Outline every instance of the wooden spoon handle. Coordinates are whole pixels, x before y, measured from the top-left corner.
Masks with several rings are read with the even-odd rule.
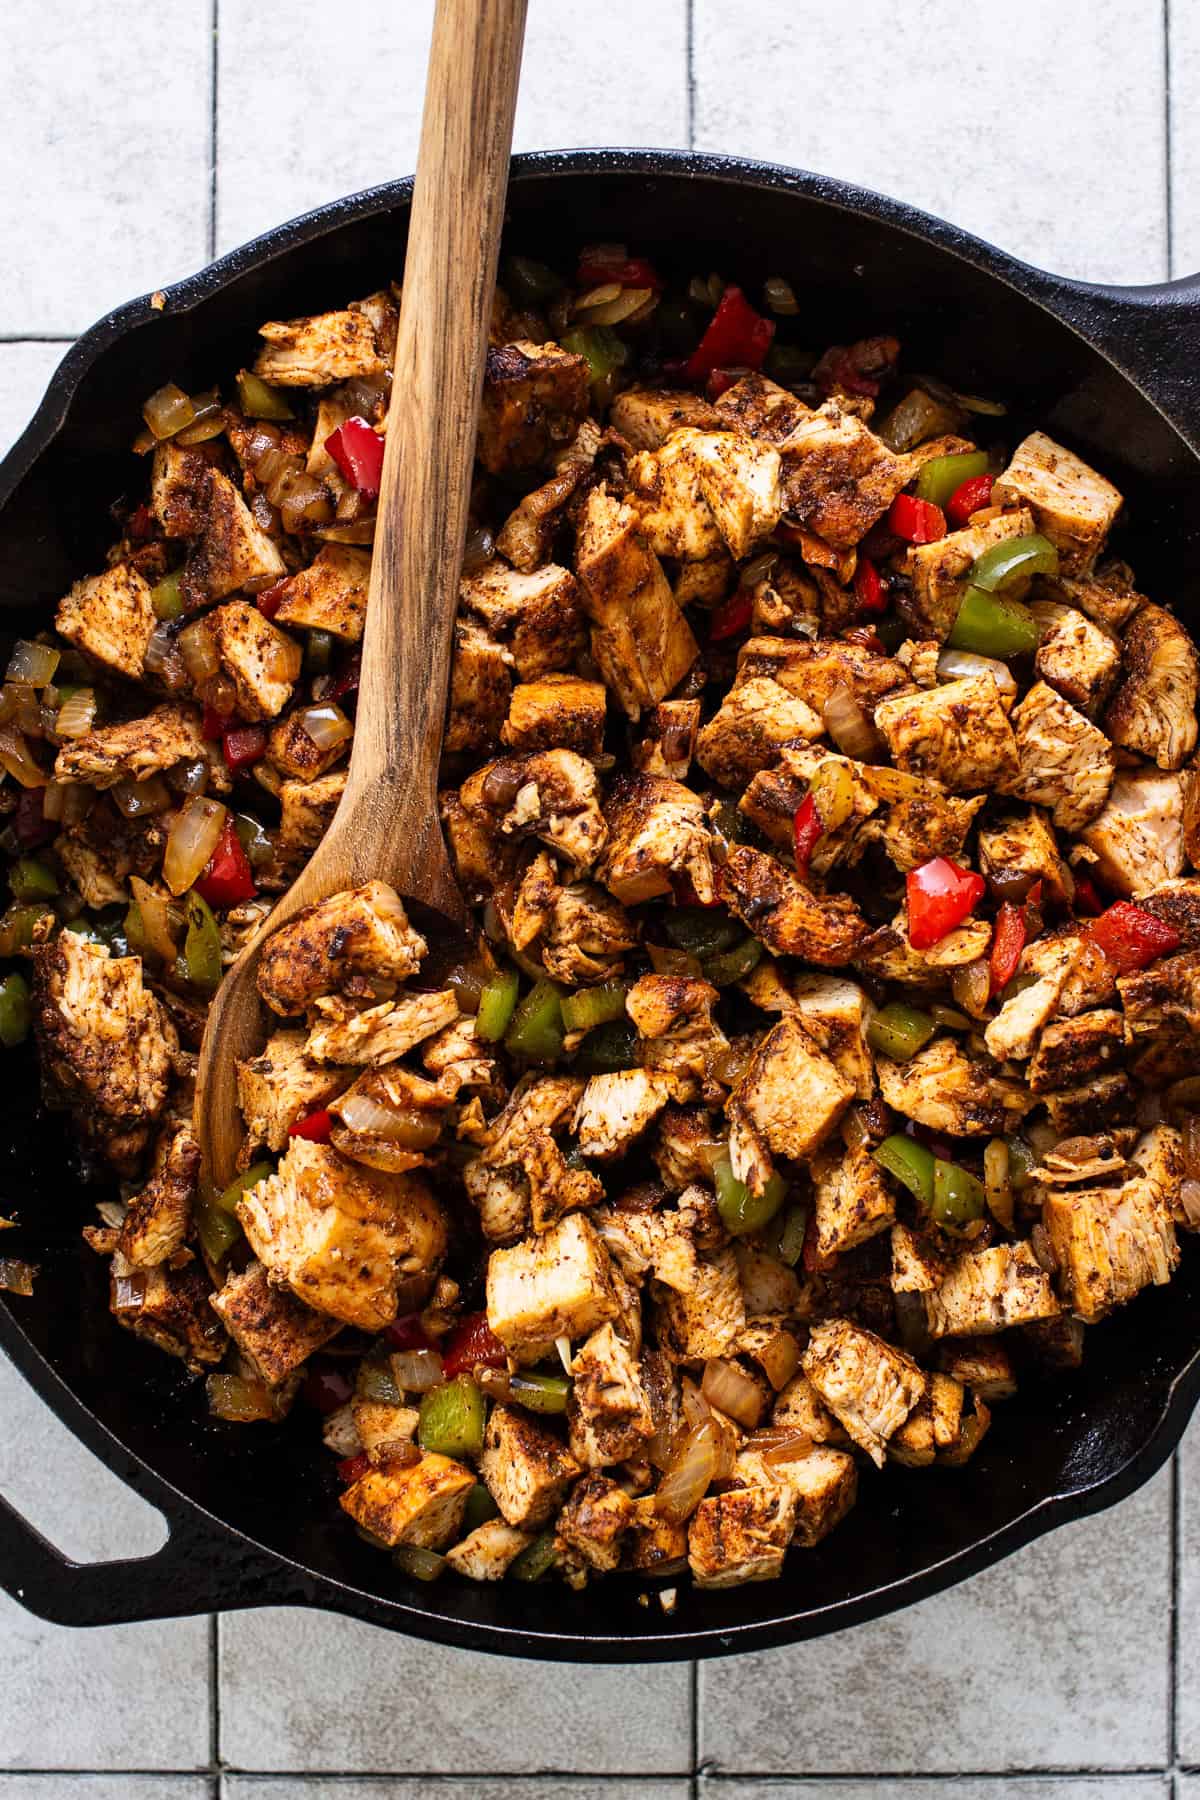
[[[364,646],[356,735],[343,813],[365,829],[377,867],[388,867],[400,891],[423,898],[431,830],[436,836],[436,783],[452,653],[453,626],[467,523],[472,460],[503,214],[527,0],[437,0],[406,260]]]

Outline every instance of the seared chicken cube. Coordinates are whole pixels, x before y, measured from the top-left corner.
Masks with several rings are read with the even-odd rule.
[[[1104,717],[1104,728],[1113,742],[1128,750],[1139,752],[1166,770],[1179,770],[1197,745],[1196,701],[1200,677],[1196,649],[1189,634],[1174,616],[1163,608],[1147,603],[1140,609],[1126,631],[1120,649],[1122,682]]]
[[[667,777],[682,782],[686,781],[695,752],[702,708],[699,700],[663,701],[646,716],[644,736],[633,748],[632,757],[634,768],[640,772]]]
[[[592,883],[574,883],[564,887],[554,883],[543,917],[538,919],[538,938],[544,968],[552,979],[573,985],[592,983],[620,973],[623,953],[635,947],[638,928],[618,902]]]
[[[820,1152],[811,1163],[817,1255],[822,1258],[836,1255],[864,1242],[890,1226],[895,1219],[895,1200],[884,1179],[881,1170],[864,1144],[852,1149],[833,1144]]]
[[[987,955],[992,935],[991,925],[985,920],[974,918],[948,932],[929,948],[916,950],[909,944],[907,910],[902,908],[889,927],[880,927],[856,952],[855,960],[882,980],[926,987],[932,982],[947,979],[947,973]]]
[[[162,1114],[167,1098],[177,1037],[159,1001],[143,985],[143,965],[138,957],[110,957],[108,950],[71,931],[63,931],[34,950],[34,1016],[44,1068],[72,1103],[103,1115],[108,1124],[128,1130],[151,1123]]]
[[[438,1454],[423,1451],[415,1464],[371,1470],[341,1494],[340,1505],[361,1528],[391,1548],[401,1544],[438,1550],[447,1546],[459,1533],[469,1492],[475,1484],[474,1473],[464,1465]]]
[[[943,1244],[921,1229],[899,1222],[892,1227],[890,1244],[891,1250],[891,1286],[894,1294],[926,1293],[936,1287],[947,1273],[949,1263]]]
[[[790,994],[791,1006],[804,1029],[849,1083],[858,1099],[870,1099],[875,1086],[872,1058],[865,1034],[873,1009],[862,988],[853,981],[841,976],[805,973],[797,976],[791,984]]]
[[[776,1485],[743,1487],[702,1499],[688,1526],[688,1558],[695,1584],[702,1589],[730,1587],[748,1582],[777,1578],[782,1572],[785,1553],[792,1536],[796,1512],[796,1500],[790,1488]]]
[[[818,895],[771,857],[742,844],[732,849],[718,873],[717,890],[720,897],[773,954],[795,956],[822,967],[837,967],[848,963],[867,932],[867,925],[854,903],[846,895]]]
[[[494,636],[506,638],[517,676],[528,682],[548,672],[569,667],[585,643],[581,596],[575,577],[566,569],[550,563],[533,573],[521,573],[497,559],[460,583],[460,604],[482,619]]]
[[[845,1444],[848,1440],[845,1430],[821,1400],[808,1376],[800,1369],[777,1396],[771,1415],[771,1428],[785,1430],[810,1439],[815,1444]]]
[[[1059,852],[1053,831],[1042,809],[1031,808],[999,814],[980,823],[978,837],[980,871],[987,877],[996,881],[1002,893],[1006,883],[1015,891],[1018,880],[1029,887],[1040,880],[1047,901],[1067,906],[1074,897],[1074,879]]]
[[[877,839],[889,860],[903,873],[914,869],[937,856],[961,860],[968,833],[987,796],[960,798],[944,793],[937,782],[908,775],[892,768],[863,766],[862,781],[884,806],[870,819],[857,842],[864,844]],[[820,853],[820,844],[814,858],[814,866]]]
[[[647,543],[635,508],[597,487],[587,497],[577,537],[576,566],[586,612],[592,624],[592,655],[629,716],[636,719],[642,709],[664,699],[690,669],[698,654],[698,645],[670,589],[659,560]]]
[[[1011,714],[1019,768],[999,783],[1002,791],[1049,808],[1055,825],[1067,832],[1078,832],[1102,811],[1114,777],[1115,761],[1110,743],[1101,731],[1042,680],[1031,688]]]
[[[942,1035],[904,1064],[880,1055],[875,1061],[884,1103],[920,1125],[953,1136],[992,1136],[1012,1132],[1036,1102],[1023,1085],[994,1073],[987,1060],[970,1060],[953,1037]]]
[[[1004,1000],[998,1012],[985,1028],[984,1037],[989,1054],[999,1062],[1026,1059],[1034,1053],[1041,1031],[1060,1007],[1062,992],[1073,970],[1077,957],[1077,940],[1067,938],[1053,942],[1040,956],[1035,970],[1023,954],[1018,963],[1017,976],[1034,975],[1033,982],[1012,997]]]
[[[119,782],[142,781],[178,765],[203,760],[205,747],[197,709],[187,704],[169,704],[158,707],[144,718],[96,729],[63,744],[55,760],[55,781],[80,784],[107,790]]]
[[[631,1498],[616,1481],[600,1473],[591,1473],[576,1482],[556,1522],[557,1540],[580,1554],[589,1565],[602,1572],[616,1570],[621,1560],[623,1539],[633,1524],[634,1513]]]
[[[562,747],[588,757],[597,757],[602,751],[606,712],[606,693],[603,683],[563,673],[549,673],[532,682],[519,683],[512,691],[499,739],[507,746],[518,751],[535,751]]]
[[[331,993],[351,974],[400,981],[415,973],[427,948],[424,939],[410,926],[400,897],[384,882],[373,880],[356,889],[340,893],[302,912],[270,938],[263,951],[258,978],[259,993],[271,1009],[284,1016],[301,1012],[315,997]]]
[[[254,363],[254,372],[267,382],[288,387],[320,387],[355,378],[381,379],[385,371],[373,326],[365,313],[348,309],[284,321],[271,321],[259,328],[259,335],[267,341]]]
[[[507,1524],[528,1531],[539,1531],[556,1513],[570,1483],[583,1471],[573,1455],[550,1430],[520,1410],[499,1403],[491,1407],[478,1471]]]
[[[442,749],[447,753],[468,750],[493,750],[501,737],[512,694],[510,655],[478,621],[466,618],[455,623],[448,720]]]
[[[1187,951],[1157,960],[1145,969],[1118,977],[1117,984],[1127,1028],[1134,1037],[1159,1036],[1178,1028],[1190,1035],[1200,1033],[1200,951]]]
[[[907,672],[900,662],[859,645],[832,638],[805,639],[770,637],[750,638],[739,652],[736,686],[763,676],[773,679],[820,714],[836,691],[846,687],[856,702],[868,712],[886,695],[907,682]]]
[[[208,464],[202,455],[171,440],[156,444],[152,459],[150,508],[166,538],[193,537],[203,532],[206,517]]]
[[[588,366],[583,357],[566,351],[551,342],[518,341],[487,349],[476,455],[491,474],[536,467],[554,449],[572,438],[589,405]]]
[[[55,629],[66,640],[105,667],[132,680],[142,680],[145,653],[158,623],[150,597],[150,585],[135,567],[119,562],[99,575],[80,580],[59,603],[55,616]]]
[[[900,1428],[926,1392],[927,1378],[911,1357],[845,1318],[814,1324],[801,1364],[818,1396],[853,1439],[882,1469],[889,1439]]]
[[[1028,1243],[996,1245],[988,1249],[959,1257],[938,1287],[925,1296],[928,1328],[932,1337],[985,1335],[1056,1315],[1060,1307],[1050,1281]]]
[[[1189,949],[1200,948],[1200,879],[1190,876],[1164,883],[1161,887],[1140,897],[1138,904],[1145,910],[1169,925],[1179,934],[1181,948]]]
[[[579,876],[588,873],[604,849],[609,831],[600,804],[600,789],[594,766],[583,757],[568,749],[553,749],[505,758],[478,768],[462,785],[459,796],[462,807],[502,839],[536,837],[567,860]]]
[[[945,1374],[935,1372],[930,1375],[926,1396],[890,1441],[889,1454],[893,1460],[910,1467],[925,1467],[933,1463],[940,1452],[951,1450],[960,1442],[965,1393],[961,1383]]]
[[[315,1021],[306,1042],[306,1055],[312,1061],[382,1068],[455,1021],[458,1016],[457,998],[453,989],[430,992],[414,991],[361,1011],[337,997],[319,998],[314,1003]]]
[[[508,1248],[495,1249],[490,1257],[487,1278],[487,1314],[490,1327],[516,1362],[535,1362],[560,1336],[581,1337],[618,1316],[619,1308],[610,1256],[590,1220],[575,1211],[544,1233]]]
[[[523,573],[531,573],[550,560],[555,538],[563,522],[567,506],[590,471],[598,444],[598,430],[593,421],[584,420],[574,442],[557,456],[558,467],[548,481],[523,496],[496,535],[495,543],[498,553]]]
[[[905,571],[911,583],[911,590],[901,594],[897,605],[911,631],[941,643],[951,634],[976,559],[997,543],[1029,534],[1033,529],[1032,515],[1022,510],[952,532],[930,544],[910,547],[905,558]]]
[[[626,906],[672,893],[693,897],[700,905],[711,904],[715,896],[711,850],[712,836],[702,801],[686,786],[657,775],[619,776],[608,793],[606,808],[609,831],[608,845],[598,869],[599,880]]]
[[[823,735],[822,719],[806,704],[770,678],[757,678],[734,688],[726,695],[717,714],[699,731],[695,756],[701,767],[724,787],[743,787],[757,771],[777,761],[781,747],[790,743],[807,743]]]
[[[531,1533],[518,1531],[500,1519],[492,1519],[485,1522],[447,1551],[447,1562],[455,1573],[476,1581],[493,1581],[502,1579],[512,1562],[533,1540]]]
[[[746,1312],[737,1257],[731,1249],[722,1249],[695,1258],[693,1284],[683,1290],[670,1285],[662,1276],[662,1311],[660,1317],[660,1344],[682,1362],[698,1362],[728,1353],[746,1326]]]
[[[680,448],[695,470],[702,497],[731,555],[740,562],[754,546],[773,531],[779,519],[781,507],[779,453],[774,449],[739,431],[703,432],[693,428],[683,428],[668,441],[664,451]]]
[[[236,1345],[262,1381],[271,1388],[280,1385],[343,1328],[341,1321],[307,1307],[287,1289],[270,1283],[265,1267],[256,1260],[240,1273],[228,1275],[221,1290],[211,1296],[211,1303]]]
[[[276,836],[276,849],[280,855],[312,849],[319,843],[335,814],[346,787],[346,771],[333,771],[310,781],[284,780],[279,788],[280,821]]]
[[[297,782],[314,783],[347,755],[350,745],[346,737],[321,745],[309,734],[305,719],[305,708],[280,718],[269,730],[265,760],[283,776]]]
[[[854,1093],[849,1084],[794,1017],[785,1017],[757,1044],[745,1072],[729,1099],[728,1112],[731,1121],[730,1152],[734,1173],[760,1192],[761,1146],[775,1155],[803,1161],[812,1157],[837,1125]]]
[[[649,547],[658,557],[671,557],[687,563],[702,561],[724,553],[724,539],[700,486],[701,461],[693,452],[694,432],[678,430],[656,451],[640,451],[627,459],[626,471],[630,496],[639,507],[641,530]]]
[[[1008,466],[993,486],[993,504],[1019,504],[1032,510],[1037,530],[1058,548],[1061,573],[1068,576],[1084,575],[1093,568],[1123,501],[1119,491],[1080,458],[1041,432],[1034,432],[1018,445]]]
[[[369,552],[332,542],[324,546],[309,565],[284,582],[281,601],[274,615],[279,624],[322,630],[345,642],[356,643],[361,639],[365,622],[371,558]]]
[[[704,430],[721,425],[724,421],[723,413],[701,396],[689,390],[642,389],[632,388],[617,395],[609,409],[610,426],[637,450],[656,450],[681,426],[694,426]]]
[[[1119,895],[1138,897],[1179,876],[1184,866],[1182,785],[1180,775],[1120,771],[1113,780],[1104,806],[1078,834],[1082,843],[1095,854],[1094,868],[1101,882]]]
[[[913,695],[884,700],[875,710],[875,722],[900,770],[935,778],[950,792],[970,792],[1014,782],[1018,774],[1018,748],[991,674],[962,678]]]
[[[660,1116],[651,1150],[661,1180],[670,1193],[681,1193],[693,1183],[708,1181],[711,1171],[711,1161],[719,1144],[712,1115],[697,1107],[669,1106]]]
[[[639,1031],[638,1059],[643,1070],[658,1070],[660,1079],[673,1077],[704,1082],[712,1058],[728,1049],[728,1041],[710,1016],[719,996],[714,986],[697,977],[649,974],[638,979],[626,994],[626,1013]],[[669,1095],[674,1090],[671,1080],[663,1082]]]
[[[655,1428],[650,1402],[636,1359],[624,1339],[610,1322],[592,1333],[572,1358],[572,1386],[568,1403],[569,1442],[573,1455],[586,1468],[596,1469],[611,1466],[639,1456]]]
[[[672,1085],[668,1079],[641,1068],[593,1075],[588,1081],[574,1121],[574,1129],[581,1155],[601,1161],[609,1161],[624,1156],[671,1099]]]
[[[1043,1220],[1058,1267],[1066,1304],[1083,1321],[1090,1325],[1149,1285],[1167,1283],[1180,1257],[1167,1194],[1153,1177],[1137,1170],[1119,1187],[1047,1191],[1043,1207]]]
[[[244,719],[255,721],[276,717],[285,707],[301,671],[302,655],[300,645],[277,628],[257,608],[242,601],[233,601],[209,613],[206,620],[224,671],[232,680],[237,696],[237,710]]]
[[[896,456],[852,411],[832,399],[796,423],[780,447],[784,504],[789,515],[836,549],[848,549],[857,544],[884,513],[914,473],[908,458]]]
[[[1030,605],[1039,629],[1039,643],[1034,662],[1037,676],[1082,711],[1093,717],[1113,687],[1122,663],[1122,649],[1115,637],[1078,610],[1051,600],[1036,600]]]
[[[986,1336],[981,1340],[950,1338],[939,1347],[938,1364],[945,1373],[990,1404],[1014,1396],[1018,1387],[1011,1357],[1004,1343]],[[1033,1331],[1056,1326],[1063,1315],[1059,1313],[1049,1320],[1036,1321],[1024,1330]]]
[[[518,1236],[529,1224],[528,1179],[532,1147],[572,1119],[585,1085],[581,1077],[550,1076],[521,1083],[514,1091],[506,1106],[484,1130],[481,1155],[464,1170],[464,1186],[479,1210],[484,1235],[494,1240]]]
[[[1131,1125],[1136,1116],[1136,1097],[1129,1079],[1122,1071],[1094,1078],[1083,1085],[1049,1093],[1044,1098],[1048,1121],[1061,1138],[1100,1133]]]
[[[771,1478],[790,1493],[795,1503],[792,1543],[812,1548],[841,1522],[854,1505],[857,1495],[857,1466],[852,1455],[836,1448],[814,1448],[778,1459],[767,1469],[753,1453],[742,1453],[735,1468],[735,1477],[748,1465],[758,1463],[763,1475]]]
[[[350,1079],[347,1071],[322,1067],[310,1062],[305,1053],[306,1034],[302,1031],[275,1031],[268,1039],[265,1049],[252,1059],[237,1062],[238,1103],[246,1125],[248,1143],[253,1147],[263,1146],[275,1153],[286,1148],[290,1128],[297,1120],[321,1108],[345,1089]]]
[[[787,389],[757,371],[749,371],[720,395],[714,406],[716,417],[722,423],[778,446],[803,423],[815,417],[812,410]]]
[[[258,526],[248,506],[230,479],[211,466],[207,470],[203,495],[204,529],[184,568],[179,589],[189,610],[227,597],[253,581],[276,580],[287,572],[276,543]]]
[[[1038,582],[1039,588],[1081,609],[1099,624],[1119,634],[1146,599],[1134,588],[1132,572],[1128,565],[1114,559],[1110,559],[1083,577],[1060,576]]]
[[[121,1325],[187,1365],[194,1373],[222,1362],[229,1341],[219,1320],[215,1317],[209,1303],[210,1282],[202,1264],[195,1260],[175,1270],[164,1263],[139,1271],[131,1282],[127,1265],[118,1252],[110,1266],[110,1308]]]
[[[274,1173],[245,1192],[236,1211],[253,1251],[274,1278],[286,1282],[296,1296],[318,1311],[369,1331],[379,1331],[396,1317],[398,1285],[404,1277],[435,1269],[445,1251],[446,1229],[441,1210],[429,1189],[415,1176],[385,1174],[342,1159],[330,1146],[295,1137]]]
[[[1126,1054],[1126,1032],[1123,1014],[1112,1009],[1101,1008],[1072,1017],[1052,1019],[1046,1024],[1027,1072],[1030,1089],[1037,1094],[1082,1085],[1094,1077],[1111,1072],[1123,1062]]]
[[[200,1150],[188,1126],[167,1127],[158,1146],[150,1179],[144,1188],[130,1199],[118,1236],[117,1249],[129,1264],[136,1268],[151,1267],[166,1261],[182,1246],[192,1227],[192,1207],[200,1165]]]

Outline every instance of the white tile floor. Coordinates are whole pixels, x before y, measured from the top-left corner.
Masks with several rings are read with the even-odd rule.
[[[1200,1425],[1169,1472],[1114,1512],[1045,1539],[961,1590],[832,1640],[702,1668],[694,1688],[687,1668],[555,1670],[432,1650],[333,1617],[272,1612],[74,1635],[0,1602],[0,1800],[218,1800],[374,1800],[683,1800],[688,1793],[776,1800],[1154,1800],[1199,1800],[1200,1676]],[[939,211],[1038,264],[1098,280],[1152,281],[1200,267],[1200,5],[1179,0],[1027,0],[965,12],[943,0],[844,0],[834,9],[731,0],[533,0],[517,145],[668,144],[747,152],[844,175]],[[0,101],[0,448],[19,434],[72,335],[111,304],[182,274],[273,222],[412,166],[430,3],[339,0],[336,33],[318,0],[7,1]],[[6,1364],[0,1366],[0,1486],[56,1541],[78,1557],[145,1553],[158,1541],[157,1520],[69,1438]]]

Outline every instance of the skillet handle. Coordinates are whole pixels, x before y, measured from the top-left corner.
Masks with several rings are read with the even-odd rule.
[[[282,1568],[241,1543],[234,1534],[214,1527],[190,1511],[171,1517],[168,1541],[152,1556],[95,1563],[77,1563],[64,1556],[0,1495],[0,1587],[30,1612],[52,1623],[78,1628],[193,1615],[252,1606],[303,1602],[304,1594]]]
[[[1168,282],[1138,287],[1101,286],[1051,277],[1052,291],[1048,297],[1054,310],[1064,315],[1137,382],[1200,454],[1200,274]]]

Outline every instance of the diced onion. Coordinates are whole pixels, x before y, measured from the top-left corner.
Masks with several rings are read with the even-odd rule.
[[[169,968],[173,968],[177,952],[177,928],[173,920],[171,904],[167,898],[139,877],[130,876],[130,887],[141,918],[142,935],[148,948]]]
[[[61,823],[68,784],[61,784],[51,780],[47,785],[43,793],[42,812],[44,820],[53,823]]]
[[[61,651],[50,645],[28,640],[18,639],[14,647],[5,676],[6,681],[27,684],[36,688],[42,688],[52,681],[61,658]]]
[[[75,739],[86,735],[93,728],[97,707],[96,691],[90,687],[84,686],[76,689],[59,708],[56,720],[56,735],[62,739]]]
[[[437,1351],[431,1348],[394,1352],[390,1359],[393,1376],[397,1388],[403,1393],[421,1393],[429,1391],[440,1384],[443,1379],[442,1359]]]
[[[114,802],[126,817],[133,818],[148,816],[164,811],[172,805],[172,796],[161,776],[152,776],[143,781],[124,780],[115,784],[111,791]]]
[[[268,679],[282,683],[292,683],[300,672],[302,658],[300,646],[284,632],[272,625],[270,635],[264,638],[260,654],[261,666]]]
[[[1011,1183],[1008,1145],[1003,1138],[994,1138],[987,1144],[984,1154],[985,1195],[988,1207],[992,1214],[1005,1229],[1012,1230],[1014,1221],[1013,1197]]]
[[[828,732],[844,755],[860,760],[868,760],[878,753],[880,741],[873,723],[867,716],[847,685],[841,683],[832,690],[822,710],[823,721]]]
[[[159,680],[170,689],[183,686],[186,680],[186,669],[178,647],[178,634],[170,622],[160,622],[155,628],[147,645],[143,661],[143,672],[150,679]]]
[[[354,727],[343,711],[335,703],[327,702],[302,709],[297,716],[297,722],[321,752],[330,750],[353,735]]]
[[[792,1431],[784,1434],[773,1443],[764,1447],[761,1452],[762,1459],[765,1465],[770,1466],[799,1459],[807,1455],[814,1447],[812,1439],[805,1434],[797,1431]]]
[[[663,1477],[655,1496],[655,1509],[660,1516],[675,1524],[682,1524],[695,1512],[715,1475],[718,1463],[717,1428],[712,1419],[706,1419],[686,1435]]]
[[[190,624],[178,634],[178,648],[188,675],[193,682],[198,684],[210,679],[218,673],[221,665],[215,642],[207,620],[201,619]]]
[[[791,284],[785,279],[779,276],[767,277],[764,287],[764,298],[769,309],[778,316],[793,316],[799,313],[800,307]]]
[[[1017,683],[1010,669],[1003,661],[960,650],[949,648],[941,651],[937,663],[937,673],[944,681],[990,674],[1001,692],[1015,694],[1017,690]]]
[[[700,1391],[708,1403],[748,1429],[754,1429],[760,1421],[764,1402],[762,1393],[757,1383],[735,1363],[723,1358],[710,1358],[705,1365]]]
[[[766,551],[755,557],[742,571],[740,581],[742,587],[751,588],[757,586],[769,576],[779,559],[779,553],[775,551]]]
[[[38,765],[20,731],[6,725],[0,727],[0,764],[22,787],[31,788],[46,786],[48,778]]]
[[[974,1018],[982,1018],[986,1009],[990,993],[991,978],[989,965],[986,959],[981,958],[954,968],[950,980],[951,990],[957,1005]]]
[[[166,884],[173,895],[180,896],[193,886],[211,858],[222,835],[227,817],[225,806],[204,796],[192,796],[187,801],[171,825],[164,853],[163,874]]]
[[[168,438],[195,421],[196,410],[190,397],[174,383],[168,383],[149,396],[142,409],[143,416],[155,438],[161,440]]]
[[[176,793],[187,795],[202,794],[206,791],[211,772],[209,762],[202,758],[191,762],[178,765],[167,773],[166,780],[168,787]]]
[[[619,297],[623,291],[620,282],[608,282],[595,287],[577,299],[575,306],[576,313],[588,312],[594,307],[603,306]]]
[[[0,1258],[0,1288],[27,1298],[32,1295],[34,1277],[38,1270],[32,1265],[18,1259]]]
[[[814,773],[810,786],[810,791],[824,830],[829,833],[836,830],[853,814],[855,798],[854,776],[845,763],[830,758],[823,762]]]
[[[276,1416],[275,1402],[264,1383],[233,1374],[216,1374],[208,1377],[206,1383],[210,1416],[230,1422],[246,1423],[273,1420]]]
[[[653,288],[623,288],[618,290],[615,296],[600,304],[577,305],[576,313],[585,324],[613,326],[629,319],[644,308],[653,296]]]
[[[398,1142],[413,1148],[421,1148],[434,1142],[440,1134],[440,1122],[437,1117],[412,1107],[399,1108],[386,1105],[365,1092],[351,1092],[341,1098],[333,1108],[351,1132]]]

